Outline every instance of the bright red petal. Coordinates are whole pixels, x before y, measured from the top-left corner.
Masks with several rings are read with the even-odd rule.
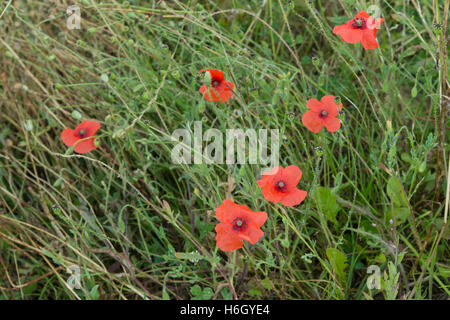
[[[64,129],[61,134],[61,138],[64,144],[69,147],[74,145],[77,140],[78,142],[79,138],[76,134],[76,131],[68,128],[66,129]]]
[[[266,184],[274,182],[273,181],[275,176],[281,172],[282,168],[281,166],[277,166],[279,167],[275,167],[268,171],[264,173],[262,178],[259,180],[257,182],[258,187],[264,187]]]
[[[311,110],[315,112],[319,112],[323,110],[323,106],[321,102],[314,98],[312,98],[307,102],[306,106]]]
[[[367,29],[363,34],[363,36],[361,40],[362,46],[363,44],[364,49],[368,50],[369,49],[374,49],[378,47],[379,47],[379,45],[376,39],[376,30],[378,29],[372,29],[374,30]]]
[[[345,41],[352,44],[360,42],[362,38],[364,32],[359,29],[354,29],[348,28],[341,34],[340,34],[344,40]]]
[[[341,124],[339,119],[335,117],[328,117],[325,121],[325,123],[324,124],[328,131],[332,133],[336,131],[340,128]]]
[[[323,126],[323,122],[320,118],[318,113],[313,111],[309,110],[302,117],[302,123],[311,131],[315,133],[319,133]]]
[[[224,73],[222,71],[214,69],[203,69],[198,72],[198,74],[199,74],[204,71],[208,71],[210,72],[212,81],[216,80],[219,81],[223,81],[224,79]]]
[[[225,199],[222,203],[221,205],[216,208],[216,218],[220,221],[226,223],[231,223],[234,217],[234,214],[237,210],[236,206],[235,208],[235,203],[228,199]]]
[[[232,251],[241,248],[243,245],[243,240],[238,237],[238,233],[233,231],[230,224],[223,223],[219,223],[215,228],[216,233],[216,244],[221,250],[226,251]]]
[[[100,129],[101,125],[98,121],[94,120],[85,120],[75,128],[76,133],[77,132],[81,129],[84,129],[86,132],[84,137],[87,137],[94,136],[99,129]]]
[[[363,18],[365,19],[369,18],[369,14],[368,13],[364,11],[360,11],[354,18],[355,19],[359,18]]]
[[[261,191],[261,192],[266,200],[269,201],[276,203],[280,201],[282,199],[283,195],[281,192],[277,191],[273,185],[269,184],[267,184]]]
[[[200,91],[205,99],[208,101],[220,101],[220,99],[217,95],[212,88],[208,87],[205,85],[203,85],[200,89]]]
[[[302,172],[301,171],[298,167],[294,165],[290,165],[283,170],[282,176],[282,180],[286,182],[289,191],[295,188],[299,182],[302,176]]]
[[[231,82],[225,81],[224,81],[216,88],[215,89],[222,102],[226,102],[232,97],[233,93],[232,88],[233,90],[234,86]]]
[[[326,96],[322,97],[321,101],[324,106],[325,106],[325,110],[327,111],[329,116],[337,116],[338,113],[341,108],[342,110],[342,105],[341,103],[339,107],[335,102],[335,96],[331,95]]]
[[[251,214],[246,216],[248,217],[246,218],[251,222],[249,223],[254,225],[254,226],[259,228],[260,227],[267,221],[267,217],[268,217],[266,212],[262,212],[254,211],[256,212],[251,212]]]
[[[281,203],[285,206],[294,206],[300,204],[305,198],[307,194],[307,192],[296,188],[296,189],[291,192],[287,193],[285,197],[281,200]]]
[[[75,144],[74,149],[75,152],[81,154],[87,153],[99,147],[94,144],[94,138],[88,138],[90,139],[81,140]]]
[[[238,236],[242,239],[248,241],[253,244],[255,244],[260,238],[264,236],[264,232],[258,227],[257,227],[250,225],[249,225],[247,229],[244,232],[238,233]]]

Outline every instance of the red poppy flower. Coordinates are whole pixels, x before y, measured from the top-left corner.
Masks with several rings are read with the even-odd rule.
[[[233,94],[232,90],[234,87],[233,83],[229,82],[224,79],[224,74],[222,71],[211,69],[203,69],[199,71],[199,74],[204,71],[210,72],[211,76],[211,83],[210,87],[205,84],[200,88],[200,92],[207,101],[220,101],[225,102],[229,100]]]
[[[257,181],[257,185],[262,188],[261,192],[266,200],[277,203],[278,202],[286,206],[294,206],[300,204],[305,199],[307,192],[296,187],[302,176],[301,170],[296,165],[291,165],[285,168],[279,166],[265,173],[261,179]]]
[[[383,18],[379,18],[375,20],[371,17],[364,11],[361,11],[351,20],[343,24],[344,25],[334,26],[333,33],[341,36],[341,40],[350,43],[356,43],[361,42],[365,50],[379,47],[376,37],[377,30],[381,24],[384,20]]]
[[[324,125],[329,132],[334,132],[339,129],[341,124],[339,119],[337,117],[339,110],[342,110],[342,102],[338,106],[335,101],[335,97],[333,95],[330,95],[322,97],[321,102],[313,98],[309,100],[306,106],[311,109],[304,113],[302,118],[302,122],[311,132],[318,133]]]
[[[230,251],[241,248],[243,245],[243,240],[249,241],[250,243],[255,244],[265,233],[259,228],[264,224],[267,219],[267,213],[263,212],[255,212],[250,210],[247,206],[236,204],[230,200],[226,199],[221,205],[216,208],[216,216],[220,223],[215,228],[216,234],[216,243],[219,248],[224,251]]]
[[[75,130],[68,128],[63,130],[61,134],[61,138],[66,146],[74,146],[74,151],[77,153],[83,154],[91,151],[99,147],[94,144],[95,137],[95,133],[99,130],[101,126],[99,122],[95,120],[85,120],[74,129]]]

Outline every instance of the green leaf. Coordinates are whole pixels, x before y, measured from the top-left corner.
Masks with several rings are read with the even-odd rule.
[[[333,268],[333,269],[341,282],[345,282],[347,277],[347,274],[345,269],[348,267],[347,259],[344,253],[343,253],[337,249],[333,248],[328,248],[326,251],[327,256]]]
[[[266,279],[261,280],[261,282],[260,282],[263,287],[268,290],[272,290],[274,287],[272,281],[268,278],[264,278]]]
[[[226,287],[221,290],[221,293],[224,300],[232,300],[233,296],[231,291],[227,288]]]
[[[179,259],[187,259],[191,261],[196,261],[206,258],[200,254],[199,254],[195,252],[188,253],[180,252],[175,252],[174,255]]]
[[[327,19],[332,22],[339,25],[344,23],[350,20],[349,17],[345,16],[339,16],[337,17],[328,17]]]
[[[261,297],[262,296],[262,292],[257,288],[251,288],[248,292],[249,295],[253,297],[257,297],[257,296]]]
[[[340,208],[336,201],[336,196],[332,194],[331,190],[327,188],[323,187],[318,187],[313,194],[313,198],[316,202],[316,206],[320,212],[324,214],[328,220],[337,223],[336,216]]]
[[[414,86],[411,91],[411,95],[414,99],[417,95],[417,88],[418,87]]]
[[[202,290],[200,286],[198,285],[193,285],[195,286],[191,287],[190,291],[193,296],[200,296],[202,294]]]
[[[399,179],[393,176],[389,178],[387,185],[387,193],[395,205],[400,206],[408,206],[408,202],[405,194],[404,193],[403,188]]]
[[[396,224],[404,223],[411,214],[409,207],[409,202],[407,196],[404,191],[404,190],[400,181],[397,177],[393,176],[389,178],[387,185],[387,193],[391,200],[394,208],[389,208],[386,214],[386,219],[387,221],[394,217],[391,216],[394,215],[395,217]]]
[[[169,295],[165,289],[164,287],[162,294],[163,301],[164,300],[170,300],[170,296]]]
[[[214,293],[211,288],[208,287],[204,289],[203,292],[202,296],[204,300],[208,300],[212,298],[214,295]]]
[[[99,290],[98,292],[99,285],[95,285],[90,291],[90,293],[89,293],[91,298],[95,300],[97,300],[99,297]]]

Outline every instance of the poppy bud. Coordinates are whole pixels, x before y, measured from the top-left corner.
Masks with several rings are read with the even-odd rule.
[[[341,102],[341,98],[339,96],[335,96],[334,100],[336,104],[340,104]]]
[[[312,59],[312,62],[314,66],[318,66],[320,62],[320,59],[318,57],[314,56]]]
[[[288,118],[291,120],[293,120],[295,117],[296,116],[294,112],[290,112],[288,115]]]
[[[392,129],[392,119],[390,118],[388,118],[387,123],[387,127],[388,131],[391,131]]]
[[[173,70],[171,74],[174,79],[179,80],[180,78],[180,72],[177,70]]]
[[[27,131],[32,131],[33,129],[33,124],[31,120],[26,120],[24,123],[24,129]]]
[[[75,110],[71,113],[72,118],[77,119],[75,120],[80,120],[82,118],[82,114],[79,112]]]
[[[433,24],[433,28],[434,32],[436,35],[440,33],[442,30],[442,25],[438,23],[434,23],[436,24]]]
[[[101,77],[100,77],[103,82],[107,83],[109,80],[109,78],[107,74],[102,74]]]
[[[211,83],[212,77],[210,72],[208,71],[207,71],[204,73],[203,80],[206,85],[210,85]]]

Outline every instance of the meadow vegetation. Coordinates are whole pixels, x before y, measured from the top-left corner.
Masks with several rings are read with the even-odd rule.
[[[449,1],[425,0],[365,1],[203,0],[53,1],[1,1],[0,15],[0,299],[449,299],[450,288],[448,208],[449,196],[449,153],[447,28]],[[296,165],[304,173],[298,187],[309,194],[299,206],[287,207],[264,200],[256,181],[262,177],[260,164],[176,164],[171,160],[172,134],[177,129],[193,130],[194,122],[199,120],[205,129],[278,129],[280,133],[280,166]],[[254,246],[247,242],[239,250],[224,252],[215,246],[216,209],[226,198],[268,214],[263,237]],[[375,3],[384,21],[376,36],[381,47],[367,51],[359,44],[344,43],[332,30]],[[337,95],[344,106],[339,115],[342,126],[337,132],[312,133],[301,123],[308,99]],[[80,155],[64,145],[60,135],[64,128],[73,128],[84,119],[97,119],[101,124],[97,140],[100,148]],[[228,81],[234,83],[234,95],[227,103],[205,101],[199,91],[204,79],[198,72],[206,68],[223,70]],[[76,3],[81,9],[81,29],[67,29],[67,7]],[[80,290],[67,285],[70,266],[78,266],[81,273]],[[368,281],[379,269],[381,278],[380,288],[368,288]]]

